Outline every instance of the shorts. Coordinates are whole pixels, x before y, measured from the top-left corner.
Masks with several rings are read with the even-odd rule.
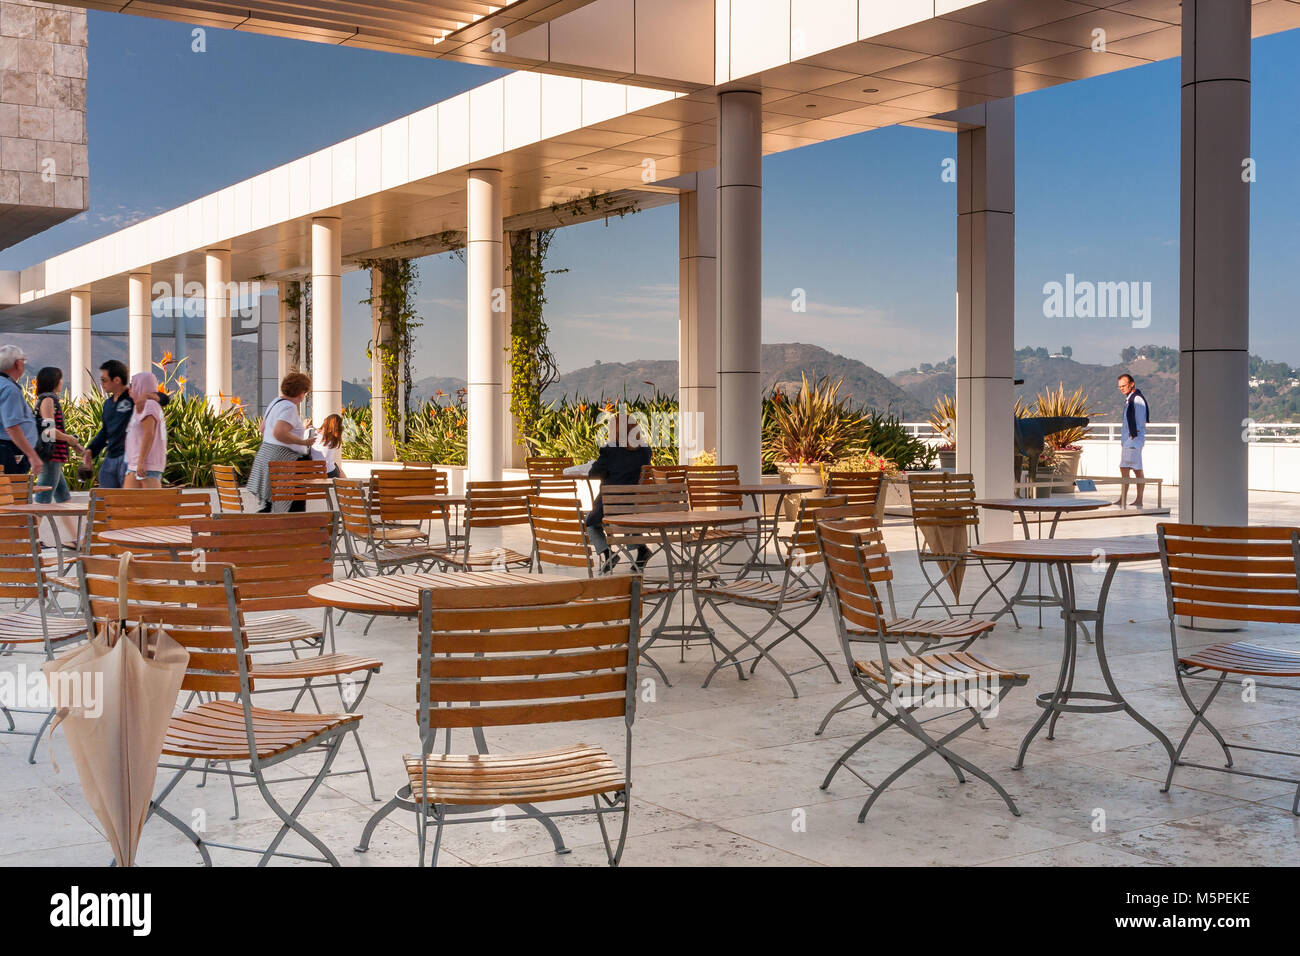
[[[161,479],[162,475],[162,471],[156,470],[148,470],[145,474],[145,479]],[[133,470],[130,474],[136,474]]]
[[[1130,444],[1124,443],[1121,449],[1121,454],[1119,464],[1119,468],[1129,468],[1139,470],[1143,470],[1142,454],[1143,448],[1143,444],[1139,443]]]

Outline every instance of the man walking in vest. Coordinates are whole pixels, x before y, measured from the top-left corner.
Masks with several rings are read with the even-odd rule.
[[[1146,426],[1149,419],[1149,408],[1142,392],[1138,389],[1132,376],[1127,372],[1118,376],[1118,389],[1125,398],[1125,405],[1121,423],[1121,447],[1120,468],[1121,476],[1125,478],[1131,475],[1139,479],[1144,478],[1142,454],[1145,441]],[[1134,506],[1139,509],[1143,508],[1144,482],[1137,482],[1136,487]],[[1117,503],[1120,508],[1126,508],[1128,485],[1127,481],[1121,484],[1121,496]]]

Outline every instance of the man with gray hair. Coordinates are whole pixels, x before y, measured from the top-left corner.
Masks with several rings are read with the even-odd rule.
[[[18,382],[26,371],[26,356],[21,348],[11,345],[0,347],[0,429],[4,430],[0,438],[0,463],[5,474],[24,474],[42,468],[43,462],[36,453],[37,428],[34,410],[28,403]]]

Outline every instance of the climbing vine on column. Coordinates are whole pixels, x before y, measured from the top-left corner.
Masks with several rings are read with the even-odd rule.
[[[518,231],[511,234],[511,271],[512,275],[510,348],[511,384],[510,410],[513,416],[517,434],[532,451],[536,452],[535,427],[542,411],[542,394],[559,376],[556,360],[548,344],[548,327],[544,318],[546,276],[567,270],[547,270],[543,266],[555,229],[533,231]]]
[[[395,446],[406,440],[406,408],[413,386],[413,333],[421,324],[414,305],[418,284],[418,269],[409,258],[377,259],[361,263],[380,275],[379,305],[382,322],[392,331],[386,341],[371,341],[367,351],[368,358],[378,356],[382,378],[383,406],[386,429]],[[374,295],[363,300],[360,304],[373,305]]]

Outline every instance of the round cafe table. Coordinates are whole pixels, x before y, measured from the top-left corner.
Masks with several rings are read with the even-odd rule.
[[[570,576],[552,573],[539,574],[485,571],[481,572],[449,572],[405,573],[344,579],[316,585],[307,591],[309,599],[317,605],[372,615],[415,616],[420,613],[420,595],[423,590],[446,588],[471,588],[492,589],[573,580]],[[385,817],[398,808],[417,809],[411,800],[411,787],[404,784],[387,804],[376,811],[366,824],[360,843],[360,848],[368,847],[373,830]],[[564,847],[562,837],[552,821],[530,804],[517,804],[520,810],[532,817],[548,831],[558,851]],[[478,753],[485,754],[489,751],[482,727],[472,727],[471,731]],[[447,813],[466,813],[483,811],[481,806],[447,807]]]
[[[1044,725],[1048,723],[1048,740],[1054,739],[1055,724],[1062,713],[1099,713],[1123,711],[1155,737],[1165,748],[1172,761],[1175,751],[1169,739],[1126,700],[1116,685],[1107,660],[1104,639],[1104,615],[1110,585],[1120,564],[1159,559],[1157,540],[1149,536],[1129,536],[1073,539],[1038,539],[991,542],[972,546],[971,553],[988,558],[1048,565],[1059,577],[1065,636],[1061,666],[1055,687],[1051,692],[1038,695],[1037,704],[1044,709],[1021,742],[1015,768],[1021,769],[1029,745]],[[1079,629],[1083,622],[1093,622],[1095,648],[1105,691],[1079,691],[1074,689]],[[1073,568],[1083,564],[1090,565],[1094,572],[1104,572],[1095,609],[1080,607]]]
[[[750,571],[757,570],[764,579],[770,579],[770,572],[775,569],[785,569],[780,559],[778,527],[784,499],[791,494],[824,493],[822,486],[804,484],[754,483],[721,486],[713,490],[720,493],[738,494],[749,498],[751,508],[760,514],[752,555],[739,572],[738,578],[744,578]],[[766,509],[759,502],[760,498],[766,499],[775,498],[772,518],[768,519]],[[776,552],[778,560],[774,562],[767,562],[765,557],[769,543]]]
[[[4,505],[0,506],[0,514],[19,515],[29,516],[38,522],[42,516],[48,519],[55,544],[59,573],[67,573],[64,557],[64,543],[57,519],[61,517],[75,517],[77,521],[77,541],[81,538],[85,519],[89,510],[89,501],[68,501],[59,503],[25,503]]]
[[[641,646],[640,656],[657,671],[667,686],[671,686],[663,669],[646,651],[661,637],[674,637],[681,642],[681,660],[684,660],[685,647],[694,638],[702,638],[727,655],[731,651],[718,640],[714,630],[705,624],[697,589],[701,573],[713,574],[712,564],[705,569],[704,552],[711,530],[743,524],[760,519],[760,512],[738,509],[649,511],[605,516],[603,524],[627,531],[658,532],[667,565],[667,594],[656,614],[658,622]],[[691,590],[695,614],[689,623],[686,619],[686,610],[680,594],[687,589]],[[679,623],[668,624],[674,604],[682,604]],[[737,673],[744,679],[743,667],[736,663]]]
[[[1045,515],[1052,515],[1046,538],[1054,538],[1062,515],[1104,508],[1109,503],[1106,499],[1071,496],[1051,496],[1040,498],[981,498],[974,501],[975,505],[986,510],[1009,512],[1017,514],[1026,540],[1032,537],[1028,515],[1033,514],[1036,520],[1037,538],[1043,538],[1043,520]],[[1042,628],[1042,607],[1061,607],[1061,600],[1052,575],[1047,575],[1051,594],[1041,594],[1041,564],[1039,568],[1039,594],[1025,594],[1031,565],[1025,564],[1019,586],[1003,607],[993,617],[994,621],[1009,611],[1015,619],[1013,609],[1016,604],[1038,608],[1039,618],[1038,626]]]
[[[191,528],[187,525],[160,525],[113,529],[98,533],[98,539],[125,548],[134,552],[146,552],[167,551],[173,560],[178,560],[181,551],[191,550],[193,546]]]

